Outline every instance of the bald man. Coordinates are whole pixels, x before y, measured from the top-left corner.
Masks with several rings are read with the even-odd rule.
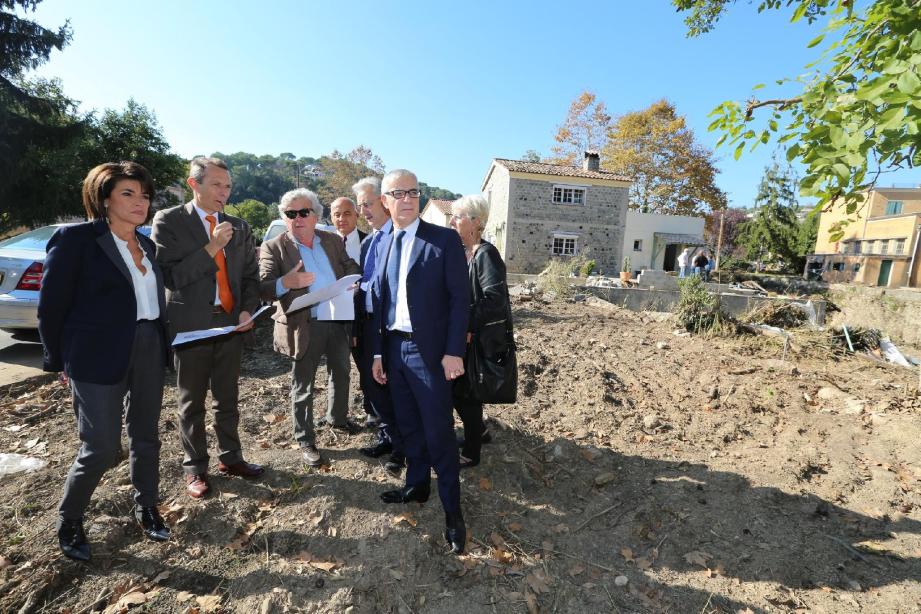
[[[358,219],[357,209],[354,202],[346,197],[341,197],[334,200],[330,206],[330,216],[337,233],[342,238],[347,254],[358,264],[360,263],[361,243],[367,235],[357,227]]]

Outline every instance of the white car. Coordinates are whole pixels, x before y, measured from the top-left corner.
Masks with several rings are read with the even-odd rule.
[[[286,228],[284,220],[276,219],[271,222],[264,234],[262,241],[263,243],[285,232]],[[336,231],[334,226],[322,223],[317,223],[316,229],[332,232],[336,232]]]
[[[70,224],[55,224],[18,235],[0,242],[0,329],[11,331],[23,329],[38,329],[37,309],[47,243],[59,228]],[[149,226],[141,226],[138,230],[149,237],[151,230]]]

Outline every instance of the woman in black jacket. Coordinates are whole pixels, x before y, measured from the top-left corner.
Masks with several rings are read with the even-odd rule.
[[[481,195],[463,196],[452,204],[451,226],[458,232],[464,246],[469,266],[470,296],[471,301],[468,328],[468,352],[472,351],[470,341],[482,332],[487,325],[502,326],[503,332],[509,316],[509,304],[505,265],[496,247],[481,238],[489,215],[489,204]],[[460,465],[462,469],[477,466],[480,461],[481,444],[492,440],[483,419],[483,403],[471,397],[467,388],[461,382],[455,386],[454,405],[463,423],[464,437],[461,449]]]
[[[114,465],[120,451],[123,414],[129,445],[130,475],[135,491],[134,515],[148,539],[166,541],[170,533],[157,510],[160,444],[158,428],[168,350],[164,288],[152,241],[136,229],[150,220],[154,184],[148,170],[134,162],[104,163],[90,171],[83,183],[83,202],[89,222],[61,227],[48,243],[38,307],[39,330],[44,347],[44,370],[55,372],[63,371],[70,384],[81,446],[66,478],[57,527],[59,546],[66,557],[83,561],[90,559],[90,550],[83,527],[83,514],[104,472]]]

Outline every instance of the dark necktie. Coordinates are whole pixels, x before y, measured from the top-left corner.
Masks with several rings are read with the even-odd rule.
[[[402,240],[405,232],[401,230],[397,230],[395,234],[393,243],[391,247],[386,269],[388,289],[389,302],[387,314],[387,328],[391,328],[395,321],[395,315],[399,286],[399,276],[402,247]]]
[[[347,245],[347,236],[343,236],[342,239],[344,245]]]
[[[375,231],[369,243],[368,250],[366,253],[362,281],[366,283],[370,281],[375,271],[376,259],[376,250],[378,241],[383,233],[379,231]]]

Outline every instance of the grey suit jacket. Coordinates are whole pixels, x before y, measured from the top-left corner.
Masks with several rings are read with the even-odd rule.
[[[210,328],[215,299],[217,264],[205,249],[209,236],[191,202],[157,212],[153,220],[151,238],[156,245],[156,259],[163,273],[171,338],[180,332]],[[249,225],[243,219],[220,213],[217,222],[228,221],[234,228],[233,236],[224,249],[229,282],[234,300],[233,319],[237,320],[241,311],[252,313],[258,308],[258,268],[255,246]]]
[[[260,295],[265,301],[277,301],[278,308],[272,317],[275,322],[273,340],[276,351],[298,360],[305,354],[309,339],[310,309],[301,309],[288,316],[285,312],[294,299],[309,292],[310,288],[291,290],[280,297],[276,297],[276,281],[297,266],[302,260],[295,240],[286,232],[262,244],[259,257]],[[360,273],[360,267],[346,253],[341,237],[334,233],[316,230],[315,233],[321,244],[337,279],[346,275]]]

